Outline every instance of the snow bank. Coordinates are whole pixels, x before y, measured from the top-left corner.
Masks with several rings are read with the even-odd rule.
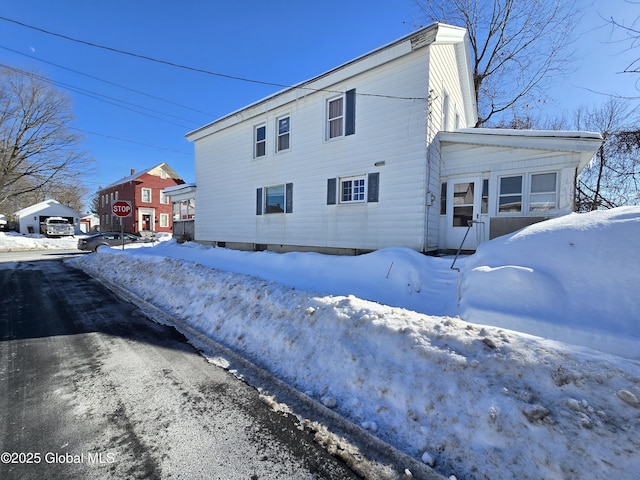
[[[640,207],[625,207],[607,211],[598,211],[587,214],[573,214],[533,225],[513,234],[482,244],[476,253],[464,263],[461,306],[460,315],[467,320],[479,323],[486,323],[559,340],[575,343],[633,358],[640,358],[640,296],[637,291],[640,281]]]
[[[35,234],[23,235],[16,232],[0,232],[0,252],[5,251],[43,250],[56,250],[60,249],[65,250],[77,248],[77,237],[48,238],[40,234]]]
[[[304,291],[250,275],[227,272],[207,266],[213,251],[240,269],[240,257],[260,258],[275,264],[295,257],[298,266],[306,254],[273,256],[186,245],[165,244],[151,249],[124,250],[106,249],[70,261],[96,276],[105,277],[183,320],[380,437],[418,459],[426,459],[439,472],[462,479],[631,478],[640,467],[640,437],[636,434],[640,425],[640,363],[499,328],[471,324],[456,318],[430,316],[353,297]],[[394,267],[404,268],[401,252],[379,252],[371,268],[379,282],[390,278],[388,262],[393,257]],[[417,266],[416,277],[405,278],[403,296],[423,295],[424,287],[416,287],[429,276]],[[350,258],[309,255],[306,261],[338,262]],[[172,258],[159,253],[178,250],[190,260]],[[345,271],[334,264],[332,278],[342,277]],[[282,271],[293,271],[292,267],[281,266]],[[419,259],[406,251],[407,258]],[[327,286],[316,278],[316,285]]]

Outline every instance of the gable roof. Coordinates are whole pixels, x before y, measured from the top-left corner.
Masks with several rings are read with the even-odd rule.
[[[301,94],[306,95],[321,91],[331,91],[331,86],[408,54],[416,50],[435,44],[454,44],[456,48],[456,59],[465,101],[466,113],[470,119],[477,119],[474,90],[467,31],[463,28],[440,23],[435,23],[414,32],[310,79],[284,89],[218,119],[186,134],[187,140],[194,141],[252,117],[264,113],[264,105],[268,104],[269,109],[274,109],[293,101]]]
[[[38,203],[24,208],[15,212],[14,215],[17,217],[24,217],[51,207],[56,207],[63,210],[68,210],[71,215],[80,217],[80,213],[54,199],[49,199]]]
[[[133,181],[146,174],[157,174],[160,170],[164,170],[169,178],[172,178],[176,180],[182,180],[182,178],[165,162],[157,165],[139,172],[135,172],[132,174],[108,185],[102,188],[101,190],[107,189]]]

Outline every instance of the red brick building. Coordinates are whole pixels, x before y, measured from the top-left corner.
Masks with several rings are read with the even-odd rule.
[[[122,220],[124,223],[124,231],[129,233],[172,232],[172,205],[169,197],[164,194],[165,188],[186,183],[165,162],[154,167],[138,173],[132,170],[130,175],[98,191],[99,199],[99,207],[100,227],[102,231],[120,230]],[[122,219],[112,214],[111,205],[118,200],[130,201],[133,209],[132,215]]]

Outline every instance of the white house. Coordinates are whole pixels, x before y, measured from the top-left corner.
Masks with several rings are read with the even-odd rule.
[[[80,213],[73,209],[53,199],[49,199],[15,212],[16,221],[18,225],[18,231],[23,234],[34,233],[40,233],[40,224],[50,217],[62,217],[68,219],[70,223],[74,225],[75,233],[78,234],[82,233],[80,227]]]
[[[243,249],[310,250],[339,253],[354,253],[398,245],[425,252],[458,248],[467,233],[464,249],[475,249],[479,242],[536,221],[568,212],[572,210],[576,174],[601,146],[600,134],[577,132],[517,132],[504,130],[472,129],[477,120],[467,34],[465,29],[435,23],[305,82],[279,92],[187,134],[195,147],[197,226],[194,240],[204,243]]]

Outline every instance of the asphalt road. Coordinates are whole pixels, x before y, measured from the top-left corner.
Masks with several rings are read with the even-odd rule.
[[[0,462],[0,479],[54,479],[155,478],[190,479],[339,479],[358,478],[345,465],[322,449],[289,417],[272,410],[260,400],[257,391],[216,366],[208,363],[174,329],[149,322],[137,308],[124,302],[82,272],[65,266],[57,254],[41,254],[49,260],[21,261],[21,255],[0,253]]]

